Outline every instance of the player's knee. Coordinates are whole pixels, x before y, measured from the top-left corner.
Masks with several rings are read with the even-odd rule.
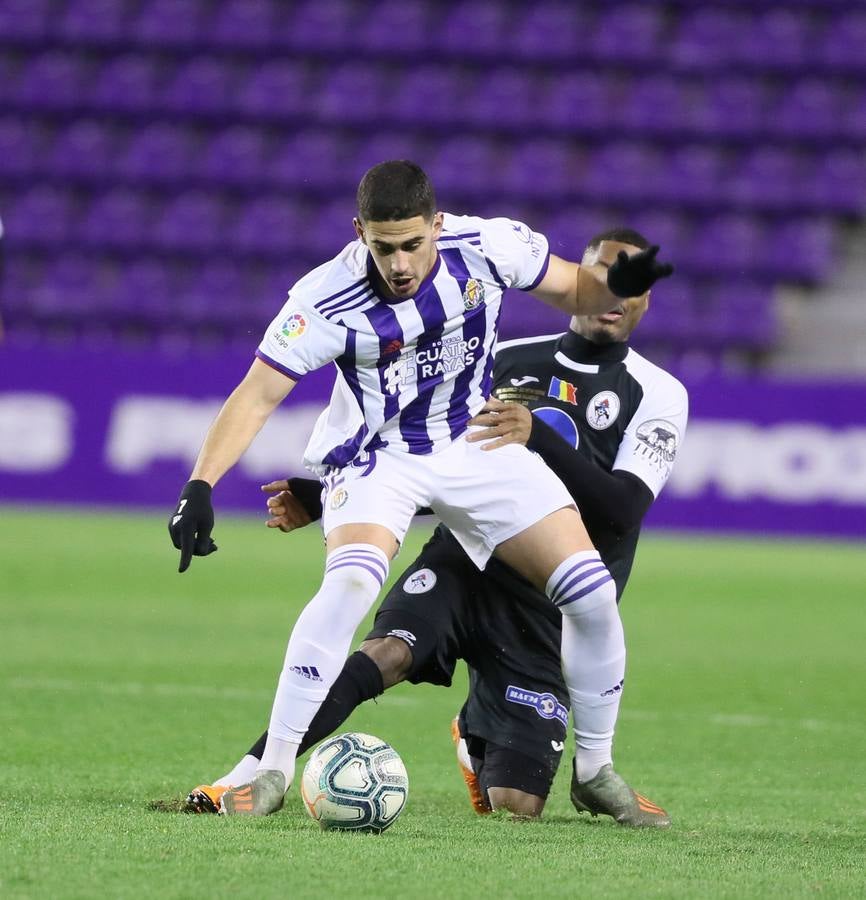
[[[537,818],[541,816],[545,803],[545,798],[512,788],[506,788],[490,786],[487,791],[491,805],[494,810],[504,810],[519,818]]]
[[[412,664],[412,656],[411,651],[405,642],[395,637],[385,637],[366,640],[361,644],[360,649],[375,662],[382,675],[384,690],[404,680],[408,674]]]

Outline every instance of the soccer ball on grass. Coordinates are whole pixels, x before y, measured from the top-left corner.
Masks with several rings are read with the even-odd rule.
[[[362,733],[345,733],[328,739],[313,751],[304,769],[301,784],[301,795],[308,812],[324,830],[347,830],[381,833],[395,821],[404,807],[408,794],[408,775],[400,757],[390,745],[378,738]]]

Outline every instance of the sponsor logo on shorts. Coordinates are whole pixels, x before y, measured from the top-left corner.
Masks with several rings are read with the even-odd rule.
[[[550,742],[552,749],[556,752],[561,752],[564,750],[565,742],[561,741],[551,740]]]
[[[290,671],[302,677],[312,681],[323,681],[316,666],[299,666],[291,666],[289,670]]]
[[[547,719],[557,719],[563,726],[567,728],[568,716],[568,708],[559,702],[555,696],[548,692],[542,693],[510,685],[506,689],[505,695],[506,701],[534,708],[540,717]]]
[[[484,301],[485,295],[485,291],[483,283],[471,277],[467,282],[463,293],[464,309],[469,310],[476,308]]]
[[[386,636],[394,637],[404,641],[409,647],[414,647],[417,640],[416,636],[410,631],[402,629],[393,629],[388,632]]]
[[[338,487],[332,494],[330,498],[330,507],[332,510],[336,510],[342,507],[346,502],[348,498],[348,491],[342,487]]]
[[[596,430],[603,430],[611,426],[617,420],[620,410],[620,401],[617,394],[611,391],[602,391],[591,398],[586,408],[586,418],[589,425]]]
[[[424,593],[432,589],[436,585],[437,577],[431,569],[424,568],[411,573],[404,582],[403,587],[404,592],[411,594],[419,594]]]

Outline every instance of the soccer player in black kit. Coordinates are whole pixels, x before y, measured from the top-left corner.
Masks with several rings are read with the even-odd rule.
[[[415,561],[396,582],[378,609],[373,627],[358,651],[351,655],[303,740],[301,753],[334,732],[359,704],[401,681],[450,685],[457,659],[465,659],[470,669],[470,695],[451,728],[474,810],[507,809],[520,816],[540,816],[560,760],[567,731],[568,695],[560,669],[561,614],[545,595],[495,557],[481,573],[446,528],[440,524]],[[648,294],[624,300],[615,311],[597,316],[573,318],[566,334],[500,343],[495,360],[493,397],[472,423],[481,427],[468,440],[479,440],[492,452],[508,442],[526,443],[556,472],[574,498],[595,547],[615,580],[619,601],[632,566],[642,519],[669,475],[686,426],[688,401],[685,388],[673,377],[632,350],[626,342],[648,307]],[[579,737],[570,797],[577,811],[609,815],[622,825],[664,827],[671,824],[667,812],[631,789],[613,769],[609,747],[582,746]],[[318,481],[294,479],[271,484],[270,526],[289,531],[321,516]],[[193,812],[216,812],[225,787],[245,782],[259,763],[266,733],[225,777],[191,791],[185,807]],[[584,262],[611,265],[620,252],[633,253],[649,245],[642,235],[627,228],[596,234],[585,251]]]

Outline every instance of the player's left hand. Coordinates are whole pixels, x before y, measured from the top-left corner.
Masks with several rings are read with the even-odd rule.
[[[519,403],[503,402],[491,397],[480,412],[469,421],[469,425],[484,426],[484,430],[471,433],[467,436],[467,442],[490,441],[482,446],[481,450],[493,450],[508,444],[517,443],[524,445],[528,442],[532,426],[532,415],[528,408]]]
[[[650,289],[659,279],[669,277],[674,271],[672,264],[657,261],[656,257],[660,249],[657,244],[631,255],[624,250],[620,250],[615,261],[607,271],[607,287],[615,296],[623,298],[640,296]]]

